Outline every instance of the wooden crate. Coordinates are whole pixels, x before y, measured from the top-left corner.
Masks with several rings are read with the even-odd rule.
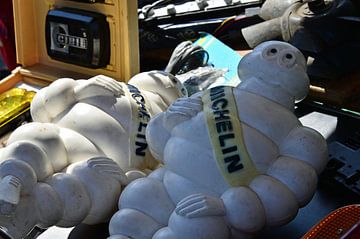
[[[15,70],[11,77],[18,78],[14,80],[5,79],[7,86],[10,81],[17,81],[21,80],[41,85],[45,85],[61,77],[69,77],[77,79],[82,78],[87,78],[99,74],[103,74],[120,81],[128,81],[131,77],[139,72],[139,54],[138,31],[137,6],[137,1],[131,0],[106,0],[102,3],[87,3],[74,1],[58,0],[13,0],[15,33],[16,37],[17,61],[22,67]],[[110,30],[110,59],[109,63],[105,68],[93,69],[57,61],[52,59],[47,55],[45,35],[45,23],[47,12],[53,8],[68,7],[89,11],[97,12],[107,16]],[[5,86],[0,86],[0,88],[9,88]]]

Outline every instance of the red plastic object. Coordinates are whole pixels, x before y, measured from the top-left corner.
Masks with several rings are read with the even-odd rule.
[[[321,221],[310,230],[302,239],[360,239],[360,203],[355,205],[351,205],[340,208],[334,211],[328,215]]]
[[[346,233],[341,239],[359,239],[360,237],[360,219],[357,224]]]

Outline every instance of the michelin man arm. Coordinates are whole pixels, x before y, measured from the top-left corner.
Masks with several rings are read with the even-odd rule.
[[[226,216],[231,225],[236,229],[247,232],[252,232],[260,230],[265,225],[279,225],[291,220],[295,215],[299,207],[303,207],[310,201],[316,190],[317,177],[326,164],[327,152],[326,142],[320,134],[311,128],[300,126],[290,131],[288,135],[283,141],[279,148],[279,156],[269,168],[265,175],[259,175],[250,183],[249,187],[236,187],[228,189],[221,197],[226,209]],[[266,190],[267,186],[272,190]],[[276,196],[279,194],[283,195],[280,197]]]
[[[188,98],[180,98],[172,104],[169,108],[164,114],[165,114],[164,123],[165,128],[170,132],[174,127],[175,126],[192,118],[198,113],[203,110],[202,109],[202,102],[200,96],[200,94],[197,94],[193,96]]]
[[[300,207],[306,205],[311,199],[316,190],[317,176],[322,172],[328,161],[328,154],[326,141],[320,133],[309,127],[299,126],[290,131],[288,135],[279,147],[279,154],[281,155],[268,170],[267,174],[272,176],[286,185],[294,194]]]
[[[149,126],[146,131],[146,137],[148,141],[153,141],[149,148],[152,154],[157,160],[161,161],[163,158],[163,153],[166,143],[170,137],[173,127],[177,125],[182,122],[189,120],[199,112],[202,110],[202,102],[199,94],[196,94],[191,97],[187,98],[180,98],[172,104],[166,112],[161,113],[157,115],[150,121]],[[159,136],[159,132],[163,132]]]
[[[163,150],[169,138],[170,138],[172,129],[177,125],[190,119],[195,115],[202,110],[202,102],[199,94],[196,94],[188,98],[180,98],[173,103],[166,112],[161,113],[155,116],[150,122],[151,127],[147,127],[146,132],[146,136],[147,140],[153,142],[151,145],[150,150],[152,154],[155,158],[161,162],[163,162]],[[159,136],[159,131],[161,133]]]
[[[68,78],[59,79],[47,87],[38,92],[31,105],[31,114],[34,120],[38,122],[50,122],[67,109],[72,106],[77,102],[86,98],[97,96],[113,96],[118,97],[124,94],[121,84],[111,78],[99,75],[87,80],[75,80]]]
[[[180,201],[177,205],[175,211],[179,215],[188,218],[193,218],[217,216],[225,216],[230,225],[236,230],[249,233],[258,231],[262,229],[266,222],[266,213],[262,202],[253,190],[245,186],[243,187],[233,187],[224,192],[221,198],[202,194],[194,194],[187,197]],[[281,205],[271,205],[274,207],[281,210]],[[285,195],[286,199],[290,198]]]

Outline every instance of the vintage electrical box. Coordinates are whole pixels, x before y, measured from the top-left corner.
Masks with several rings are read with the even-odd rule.
[[[120,81],[127,81],[139,71],[138,21],[137,16],[137,1],[129,0],[99,0],[83,1],[55,0],[13,0],[15,33],[16,37],[17,61],[22,67],[15,69],[11,75],[0,82],[0,93],[8,89],[20,81],[43,86],[61,77],[82,78],[86,79],[99,74],[106,75]]]

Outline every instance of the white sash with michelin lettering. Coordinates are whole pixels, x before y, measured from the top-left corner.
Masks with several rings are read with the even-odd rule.
[[[145,97],[141,93],[136,87],[131,85],[127,85],[127,87],[123,87],[125,94],[130,100],[132,116],[132,125],[130,131],[130,144],[129,144],[131,155],[130,153],[129,163],[132,167],[137,169],[142,170],[150,166],[146,164],[149,154],[148,145],[145,136],[145,131],[151,116],[148,110]]]
[[[213,154],[216,160],[218,166],[225,180],[233,187],[248,185],[259,173],[251,160],[246,148],[243,137],[243,133],[241,123],[238,118],[236,103],[233,93],[233,87],[225,86],[219,86],[205,91],[202,97],[204,111],[209,134],[213,148]]]

